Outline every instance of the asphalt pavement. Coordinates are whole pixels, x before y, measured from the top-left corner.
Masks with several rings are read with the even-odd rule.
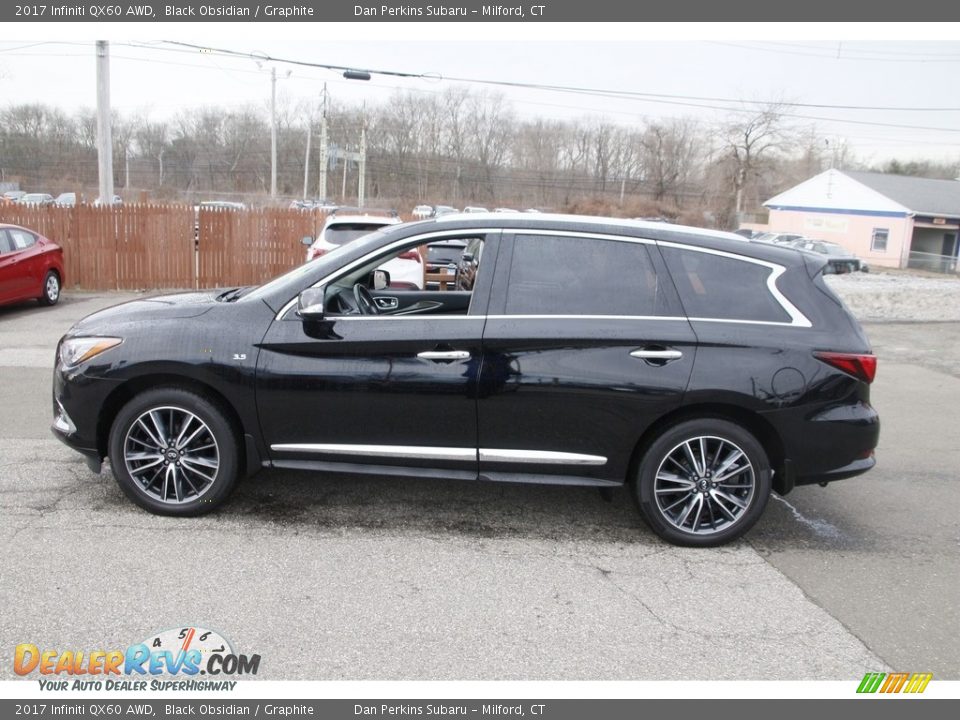
[[[55,342],[74,320],[130,295],[68,293],[55,309],[28,304],[0,309],[0,639],[0,678],[12,677],[13,648],[24,641],[51,648],[123,648],[168,628],[196,625],[217,630],[240,652],[261,654],[260,679],[529,679],[821,679],[858,681],[868,670],[926,671],[941,679],[960,679],[957,571],[960,542],[955,506],[958,450],[949,433],[960,415],[960,369],[942,356],[960,357],[960,324],[867,326],[881,360],[873,396],[883,422],[877,467],[866,475],[822,488],[802,488],[772,503],[748,539],[722,549],[685,550],[662,543],[643,525],[624,490],[607,503],[592,489],[307,475],[294,472],[262,472],[242,484],[222,512],[197,519],[159,518],[135,508],[119,491],[108,471],[98,476],[50,434],[50,383]]]

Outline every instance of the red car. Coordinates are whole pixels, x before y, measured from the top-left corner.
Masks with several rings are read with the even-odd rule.
[[[62,249],[50,240],[30,230],[14,225],[0,224],[0,305],[37,298],[41,305],[54,305],[59,300],[64,279],[63,258]]]

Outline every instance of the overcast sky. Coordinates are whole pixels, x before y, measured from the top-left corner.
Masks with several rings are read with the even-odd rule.
[[[204,105],[268,107],[270,86],[268,64],[213,55],[162,42],[172,40],[309,62],[430,75],[412,80],[376,75],[371,82],[347,81],[336,71],[277,64],[280,102],[318,101],[324,81],[335,101],[376,104],[386,102],[397,89],[436,94],[461,78],[655,94],[674,97],[616,99],[588,94],[498,87],[519,115],[562,119],[595,116],[630,125],[643,119],[683,115],[713,122],[731,113],[718,108],[745,107],[724,100],[768,101],[779,100],[816,105],[915,108],[924,110],[789,108],[797,124],[813,124],[833,141],[847,140],[862,159],[878,162],[892,157],[960,161],[960,43],[936,38],[956,36],[956,28],[919,26],[743,25],[492,26],[432,24],[302,24],[287,25],[195,24],[118,25],[103,29],[82,24],[17,26],[18,39],[0,36],[0,107],[19,102],[43,102],[71,110],[95,105],[94,39],[101,35],[111,40],[111,91],[113,107],[127,114],[144,112],[155,118],[169,117],[186,108]]]

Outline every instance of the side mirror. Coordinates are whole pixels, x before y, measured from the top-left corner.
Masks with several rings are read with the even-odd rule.
[[[298,306],[297,313],[300,318],[304,320],[311,320],[315,321],[324,319],[324,305],[325,287],[306,288],[298,295]]]
[[[470,263],[473,262],[474,258],[473,254],[469,252],[463,252],[461,258],[461,260],[466,263]]]
[[[390,284],[390,272],[380,269],[378,269],[373,272],[373,289],[378,290],[382,290],[388,288]]]
[[[301,240],[301,244],[308,247],[312,245],[314,241],[312,237],[308,236],[304,236]]]

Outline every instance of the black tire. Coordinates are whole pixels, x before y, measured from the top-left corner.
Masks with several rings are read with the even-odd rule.
[[[41,305],[46,306],[53,306],[59,301],[61,292],[61,280],[58,274],[54,271],[50,270],[45,275],[41,289],[41,294],[38,300]]]
[[[668,542],[681,546],[706,547],[722,545],[742,536],[758,521],[768,501],[771,487],[772,472],[766,452],[754,436],[738,424],[720,418],[703,418],[682,422],[667,429],[649,445],[641,459],[633,485],[635,499],[644,518],[654,532]],[[706,455],[698,469],[690,459]]]
[[[236,432],[221,409],[206,397],[185,389],[170,387],[151,390],[137,395],[121,409],[114,421],[109,438],[109,456],[114,476],[121,489],[134,503],[156,515],[195,516],[207,513],[221,506],[234,487],[239,475],[239,445]]]

